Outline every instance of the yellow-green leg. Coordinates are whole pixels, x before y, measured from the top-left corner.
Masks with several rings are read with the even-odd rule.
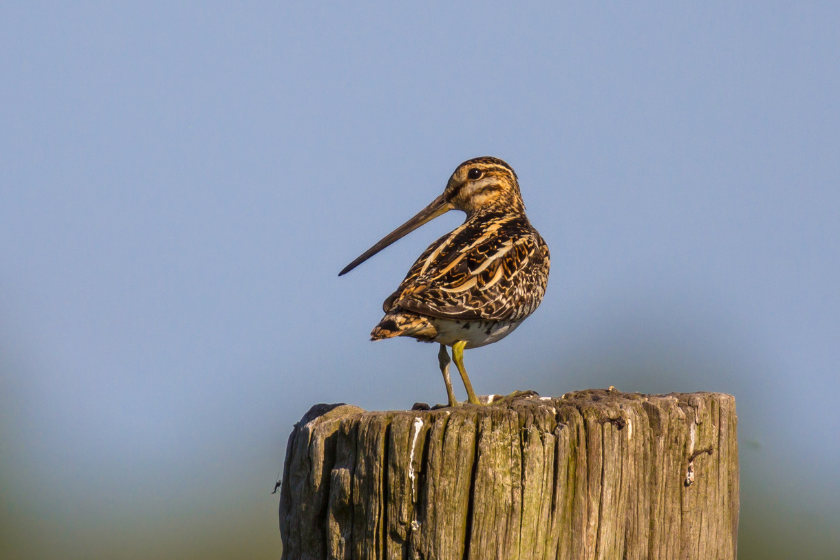
[[[453,345],[453,359],[458,369],[468,395],[468,401],[472,404],[478,405],[482,404],[478,399],[475,393],[463,364],[463,351],[467,343],[466,341],[459,341]]]
[[[452,386],[450,378],[449,369],[450,358],[448,353],[444,344],[440,344],[439,356],[439,362],[442,374],[445,382],[448,398],[448,406],[453,407],[458,405]]]

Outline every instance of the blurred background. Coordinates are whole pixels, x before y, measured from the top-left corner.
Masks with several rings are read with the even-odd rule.
[[[466,353],[467,368],[480,395],[532,388],[544,395],[611,385],[628,392],[721,391],[737,397],[741,462],[740,558],[840,558],[840,420],[836,400],[840,387],[840,4],[829,2],[594,5],[430,2],[411,7],[361,2],[300,3],[47,3],[3,2],[0,13],[0,558],[272,558],[280,555],[275,487],[292,425],[316,402],[349,402],[367,409],[401,409],[445,400],[434,347],[407,339],[370,343],[367,334],[381,317],[381,305],[426,245],[463,221],[459,213],[446,214],[340,279],[338,270],[438,195],[459,162],[482,154],[502,157],[517,170],[531,220],[551,247],[553,267],[546,299],[534,316],[502,343]]]

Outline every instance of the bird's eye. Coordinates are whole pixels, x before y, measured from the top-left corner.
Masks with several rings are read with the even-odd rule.
[[[468,173],[468,177],[469,179],[474,180],[479,179],[482,175],[482,170],[481,170],[477,168],[471,168]]]

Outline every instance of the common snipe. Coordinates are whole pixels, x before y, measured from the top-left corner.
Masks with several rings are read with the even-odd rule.
[[[446,386],[449,406],[457,405],[449,374],[450,358],[445,346],[451,346],[453,357],[466,389],[470,403],[480,405],[463,364],[463,349],[483,346],[500,340],[509,334],[538,307],[544,295],[549,274],[550,260],[548,247],[526,216],[517,176],[508,163],[493,157],[480,157],[461,163],[451,176],[443,193],[424,209],[345,267],[338,275],[343,275],[411,231],[452,209],[464,211],[468,217],[461,226],[432,243],[416,261],[398,288],[383,304],[385,315],[371,333],[372,341],[404,335],[422,341],[440,343],[439,362]]]

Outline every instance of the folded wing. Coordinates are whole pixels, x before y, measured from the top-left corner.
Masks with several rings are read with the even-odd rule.
[[[490,216],[486,220],[466,223],[429,246],[414,264],[396,292],[387,299],[383,307],[386,312],[398,307],[408,311],[439,318],[463,320],[522,320],[535,310],[544,295],[550,263],[547,246],[524,216]]]

